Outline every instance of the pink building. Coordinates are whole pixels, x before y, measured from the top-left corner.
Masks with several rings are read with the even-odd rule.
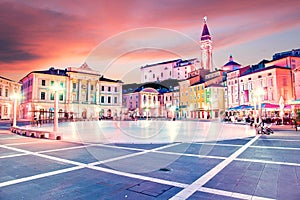
[[[272,66],[263,68],[250,73],[242,73],[243,68],[227,73],[227,88],[228,108],[230,108],[241,105],[257,105],[263,103],[279,104],[280,97],[283,97],[285,105],[289,103],[289,101],[293,99],[293,92],[294,84],[292,81],[291,73],[291,69],[289,68],[277,66]]]

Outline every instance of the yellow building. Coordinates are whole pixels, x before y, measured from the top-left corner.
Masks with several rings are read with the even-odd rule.
[[[190,81],[188,80],[183,80],[185,81],[180,81],[179,84],[179,102],[180,116],[178,117],[185,118],[189,118],[189,109],[190,103],[189,105],[190,97],[190,90],[189,85],[190,87]]]
[[[205,109],[206,104],[205,103],[205,83],[203,82],[199,82],[190,86],[190,106],[189,106],[191,110],[190,109],[191,118],[204,118],[206,110]]]

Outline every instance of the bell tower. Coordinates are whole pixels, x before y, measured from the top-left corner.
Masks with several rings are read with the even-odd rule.
[[[201,68],[210,70],[210,72],[214,71],[212,60],[212,42],[210,34],[208,29],[207,22],[207,18],[206,16],[202,19],[204,20],[204,24],[203,28],[200,42],[201,52]]]

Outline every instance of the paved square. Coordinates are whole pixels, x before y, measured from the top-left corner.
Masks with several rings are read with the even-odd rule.
[[[215,141],[185,143],[185,142],[137,144],[115,143],[83,143],[30,138],[12,134],[7,131],[0,134],[0,199],[147,199],[261,199],[283,199],[296,200],[300,199],[300,133],[291,131],[279,132],[269,136],[259,135],[255,137],[248,137]]]

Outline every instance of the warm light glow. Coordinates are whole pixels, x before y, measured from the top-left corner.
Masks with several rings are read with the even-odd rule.
[[[11,95],[12,100],[13,99],[17,99],[17,100],[21,99],[21,95],[17,93],[13,93],[15,94]]]
[[[259,89],[255,90],[255,95],[259,97],[265,94],[264,90],[262,89],[264,88],[257,88]]]

